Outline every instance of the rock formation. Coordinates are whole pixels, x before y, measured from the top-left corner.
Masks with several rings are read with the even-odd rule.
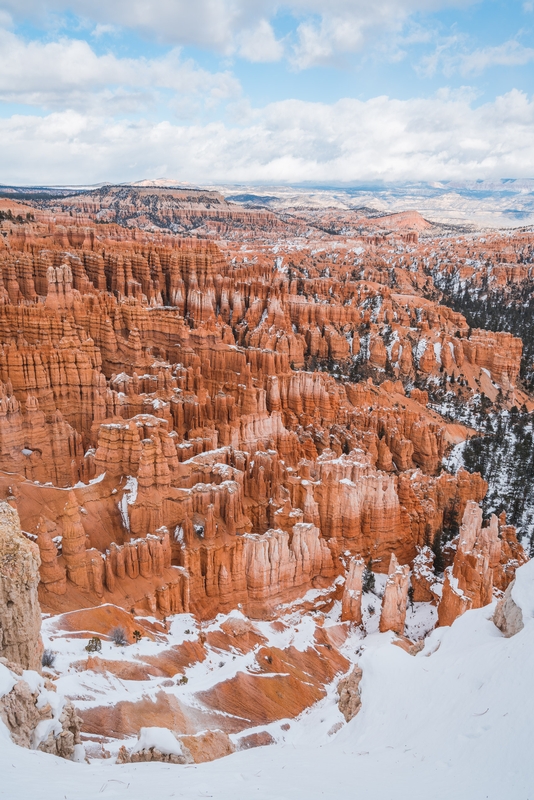
[[[25,669],[40,671],[42,647],[40,631],[41,625],[41,613],[38,598],[39,567],[40,563],[38,547],[22,535],[18,513],[6,502],[0,502],[0,657],[19,665]]]
[[[6,726],[14,743],[27,748],[35,749],[70,760],[83,760],[83,749],[80,738],[80,721],[71,702],[62,700],[55,695],[56,687],[50,680],[41,678],[36,672],[22,672],[18,665],[11,663],[3,657],[0,661],[0,672],[2,679],[2,686],[11,685],[11,689],[0,697],[0,717]]]
[[[342,621],[348,621],[353,622],[359,626],[362,622],[362,609],[361,605],[362,597],[362,581],[364,569],[364,562],[360,559],[351,559],[347,573],[342,600],[342,612],[341,617]]]
[[[512,592],[515,580],[510,583],[503,596],[499,601],[495,610],[493,620],[496,626],[499,628],[506,638],[516,635],[524,627],[523,614],[521,608],[513,601]]]
[[[271,613],[273,605],[330,580],[342,571],[341,552],[372,559],[378,572],[386,572],[392,551],[402,564],[414,564],[414,591],[419,600],[430,600],[431,564],[415,566],[422,548],[447,526],[460,524],[467,502],[482,500],[486,487],[478,475],[437,475],[444,453],[468,433],[429,408],[429,389],[414,388],[414,382],[439,381],[462,402],[484,388],[494,398],[493,380],[514,403],[522,342],[506,334],[470,330],[462,315],[421,296],[433,294],[431,275],[442,244],[411,240],[422,224],[413,213],[389,220],[400,249],[416,244],[422,260],[388,266],[382,222],[365,221],[362,242],[366,261],[356,268],[349,249],[336,256],[288,244],[282,256],[260,247],[250,258],[231,242],[233,236],[249,239],[254,224],[279,244],[302,230],[302,221],[283,222],[272,214],[233,206],[215,193],[144,187],[102,190],[53,202],[53,218],[45,203],[20,230],[10,224],[0,254],[2,302],[0,306],[0,469],[18,479],[2,478],[6,497],[12,490],[26,530],[36,538],[41,554],[41,600],[46,608],[105,600],[128,603],[164,614],[187,608],[208,617],[239,602],[253,604],[255,613]],[[182,239],[166,232],[193,225],[193,219],[208,219],[232,235],[222,249],[210,241]],[[503,564],[493,568],[494,585],[504,590],[523,554],[503,522]],[[450,243],[452,260],[464,258],[461,244]],[[70,211],[80,214],[74,226]]]
[[[360,683],[362,678],[362,670],[356,665],[349,674],[340,680],[337,689],[339,699],[338,704],[339,709],[345,718],[347,723],[356,716],[361,707]]]
[[[0,474],[0,566],[0,656],[34,669],[40,668],[38,593],[43,611],[61,616],[67,630],[109,636],[118,619],[128,638],[164,636],[171,615],[188,613],[205,622],[236,609],[250,618],[273,620],[291,610],[329,612],[341,605],[341,624],[317,629],[308,649],[270,647],[248,619],[235,620],[146,662],[127,663],[93,654],[80,666],[133,682],[177,675],[188,664],[205,659],[209,648],[254,654],[254,664],[195,697],[205,710],[187,727],[194,713],[168,694],[82,709],[86,735],[135,735],[152,722],[183,737],[169,753],[145,739],[121,760],[182,762],[230,752],[228,734],[295,716],[325,695],[324,687],[350,666],[336,647],[353,625],[361,625],[362,566],[371,560],[375,572],[387,575],[379,626],[410,654],[422,646],[403,637],[409,587],[414,603],[439,603],[439,624],[448,625],[460,614],[505,593],[494,619],[506,635],[519,627],[509,585],[526,555],[503,514],[483,527],[480,506],[488,486],[479,474],[442,468],[451,448],[486,427],[490,411],[534,406],[519,379],[523,342],[511,334],[470,328],[465,317],[442,302],[450,285],[497,286],[508,296],[528,285],[533,236],[527,231],[444,237],[415,212],[368,218],[362,210],[288,209],[283,214],[235,205],[214,191],[144,187],[112,187],[32,203],[0,217]],[[54,721],[40,748],[72,754],[78,737],[69,712],[37,721],[34,693],[15,682],[8,705],[13,720],[24,695],[31,725]],[[340,682],[340,707],[347,720],[358,711],[360,670]],[[251,735],[250,746],[269,740],[261,731]]]
[[[506,526],[500,526],[500,520],[493,514],[488,525],[483,528],[482,511],[476,503],[471,501],[467,504],[463,518],[453,565],[446,570],[443,592],[438,609],[439,625],[450,625],[459,616],[469,609],[482,607],[490,603],[493,597],[493,587],[506,588],[511,579],[509,564],[510,541],[515,540],[515,531],[506,530]],[[521,549],[519,562],[515,562],[516,566],[524,562],[525,556]],[[504,537],[501,531],[504,527]]]
[[[413,590],[413,602],[434,602],[436,597],[431,588],[436,585],[436,576],[433,567],[435,558],[434,554],[429,546],[424,546],[420,550],[413,563],[411,582]]]
[[[410,584],[410,570],[408,565],[400,566],[393,552],[391,556],[387,580],[382,601],[380,623],[379,627],[381,632],[392,631],[403,635],[407,608],[408,591]]]

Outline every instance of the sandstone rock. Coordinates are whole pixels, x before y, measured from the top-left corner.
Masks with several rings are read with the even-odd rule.
[[[423,650],[425,643],[424,639],[419,640],[414,642],[404,636],[397,636],[392,642],[392,644],[401,648],[410,655],[414,656]]]
[[[43,752],[58,756],[70,760],[79,760],[79,749],[83,750],[80,739],[80,719],[77,715],[75,708],[70,701],[66,701],[54,731],[50,732],[46,738],[39,745],[38,749]],[[58,728],[61,730],[57,733]]]
[[[506,638],[510,638],[523,629],[524,625],[523,616],[521,608],[517,606],[512,597],[512,591],[515,581],[511,582],[506,590],[504,595],[498,602],[493,618],[495,625],[499,628]]]
[[[361,695],[359,686],[362,676],[362,670],[356,665],[349,674],[340,681],[337,688],[337,692],[339,697],[338,706],[347,723],[356,716],[361,707]]]
[[[141,750],[132,754],[125,753],[121,746],[116,762],[117,764],[151,762],[160,762],[174,764],[183,764],[192,763],[192,758],[184,754],[180,755],[174,754],[163,753],[155,747]]]
[[[34,672],[24,672],[22,678],[12,672],[13,689],[0,698],[0,716],[7,727],[13,741],[20,746],[35,749],[70,760],[79,759],[83,750],[80,740],[80,721],[71,702],[67,700],[59,705],[53,696],[57,688],[49,681],[45,681]],[[10,665],[3,658],[0,669],[7,671]]]
[[[20,522],[17,512],[4,502],[0,502],[0,656],[16,663],[27,669],[40,671],[41,665],[42,644],[40,635],[41,615],[37,592],[40,561],[38,547],[21,534]]]
[[[116,763],[121,764],[131,763],[131,757],[125,746],[121,745],[117,756]]]
[[[429,546],[424,546],[419,552],[413,563],[411,582],[413,589],[413,602],[436,602],[436,596],[432,590],[433,585],[436,583],[436,577],[433,569],[434,559],[434,554]]]
[[[414,599],[431,601],[430,558],[419,557],[425,542],[449,524],[460,524],[468,501],[481,502],[487,487],[480,476],[437,474],[447,449],[469,435],[463,426],[448,423],[428,406],[428,391],[404,386],[429,379],[447,386],[462,402],[483,386],[492,395],[491,378],[502,386],[505,405],[525,400],[515,385],[521,360],[521,341],[507,334],[470,330],[463,316],[427,298],[439,296],[430,273],[435,269],[479,284],[485,277],[503,287],[530,279],[522,248],[531,246],[531,234],[489,235],[485,244],[446,241],[447,259],[439,239],[418,240],[416,233],[429,225],[413,211],[369,220],[352,211],[286,213],[283,221],[269,212],[237,207],[214,192],[135,187],[64,198],[35,210],[35,221],[5,229],[0,248],[0,493],[19,509],[24,530],[36,537],[41,556],[41,607],[53,612],[108,605],[160,617],[190,611],[208,620],[241,604],[245,613],[264,618],[311,589],[326,588],[341,572],[342,553],[373,560],[377,572],[386,572],[392,552],[403,565],[413,563]],[[502,521],[488,555],[493,585],[504,591],[525,557],[512,529]],[[334,259],[320,246],[293,247],[294,237],[316,229],[316,213],[325,225],[319,237],[339,228]],[[248,649],[258,644],[255,633],[222,634],[218,642]],[[197,225],[206,222],[206,237],[224,235],[223,249],[207,239],[175,236]],[[473,269],[470,247],[491,253],[492,273]],[[464,565],[464,578],[477,596],[485,593],[487,581]],[[253,247],[258,228],[266,238],[276,236],[280,262],[263,246]],[[351,598],[347,581],[343,615],[358,620],[357,597]],[[415,254],[410,268],[394,248],[408,244]],[[362,265],[354,265],[353,234],[366,252]],[[354,371],[358,380],[335,380]]]
[[[389,571],[382,602],[380,622],[379,628],[381,632],[389,631],[393,631],[400,635],[404,632],[404,628],[407,606],[408,591],[410,584],[410,570],[408,566],[400,566],[394,554],[392,554],[390,562]]]
[[[499,519],[493,514],[487,527],[482,527],[482,511],[476,503],[470,501],[466,506],[453,565],[447,568],[442,596],[438,609],[439,625],[450,625],[460,615],[470,608],[479,608],[492,602],[494,583],[506,586],[524,557],[520,550],[516,552],[521,561],[515,561],[514,569],[510,569],[508,537],[515,537],[515,533],[508,533],[504,527],[505,538],[500,534]],[[503,561],[507,568],[503,570]]]
[[[37,542],[41,559],[40,572],[40,580],[47,590],[55,594],[62,595],[66,594],[67,586],[66,571],[64,567],[59,564],[57,549],[45,520],[41,518],[37,526]]]
[[[128,763],[149,762],[153,761],[180,764],[192,763],[192,759],[188,751],[184,747],[178,736],[171,730],[159,727],[142,727],[139,732],[137,742],[131,753],[127,752],[125,748],[121,748],[118,755],[117,763]]]
[[[235,747],[227,734],[220,730],[212,730],[189,736],[180,736],[179,739],[186,751],[190,753],[194,763],[203,763],[221,758],[235,752]]]
[[[362,579],[365,566],[363,560],[351,559],[345,583],[342,601],[342,612],[341,617],[342,621],[351,621],[360,626],[362,620],[362,611],[361,607],[362,593]]]
[[[219,730],[211,730],[192,735],[184,736],[162,728],[141,728],[138,743],[130,754],[122,745],[117,758],[117,763],[162,762],[174,764],[181,764],[202,763],[218,759],[235,752],[235,748],[227,734]]]
[[[275,740],[271,734],[267,731],[262,731],[240,737],[237,744],[237,750],[245,750],[275,744]]]
[[[349,663],[333,645],[319,644],[302,652],[291,646],[283,650],[276,648],[260,648],[256,654],[256,662],[252,671],[240,671],[232,678],[218,684],[206,691],[198,692],[196,696],[200,702],[209,708],[218,709],[233,718],[248,721],[243,727],[253,727],[296,716],[325,695],[324,685],[333,681],[336,675],[347,670]]]

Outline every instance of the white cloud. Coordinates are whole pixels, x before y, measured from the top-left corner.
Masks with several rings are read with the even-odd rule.
[[[371,36],[388,34],[392,32],[400,32],[411,11],[417,10],[417,6],[423,8],[432,4],[423,2],[419,3],[397,2],[393,0],[389,2],[375,2],[334,3],[318,17],[306,20],[299,25],[296,32],[297,38],[293,56],[293,63],[301,69],[317,65],[339,62],[347,54],[359,51],[365,46]]]
[[[72,108],[96,111],[100,105],[107,106],[116,101],[116,112],[145,108],[153,101],[157,90],[168,90],[179,95],[194,95],[204,98],[208,103],[237,96],[241,90],[238,81],[228,72],[212,73],[197,67],[191,60],[181,61],[179,49],[172,50],[163,57],[154,59],[138,58],[118,58],[113,54],[97,55],[86,41],[65,38],[55,42],[44,43],[37,41],[26,42],[11,32],[0,29],[0,100],[29,104],[50,108]]]
[[[323,18],[318,22],[308,21],[300,24],[297,30],[298,41],[294,51],[293,62],[298,68],[302,69],[312,66],[334,62],[348,52],[353,52],[361,48],[364,42],[363,25],[360,20],[337,18]]]
[[[98,23],[93,30],[91,35],[98,38],[102,36],[118,33],[118,28],[114,25]]]
[[[239,47],[238,51],[240,56],[252,62],[271,62],[280,60],[283,56],[284,52],[284,47],[282,42],[277,40],[271,25],[268,21],[263,19],[259,23],[253,30],[248,31],[244,31],[237,36],[237,40]]]
[[[460,58],[458,66],[460,72],[465,75],[475,74],[479,74],[489,67],[500,66],[519,66],[524,65],[534,60],[534,48],[525,47],[516,40],[510,40],[500,45],[478,49],[470,53],[465,55]]]
[[[342,182],[377,179],[395,181],[412,179],[429,180],[489,177],[519,177],[534,173],[534,100],[515,90],[489,103],[473,108],[467,95],[442,93],[432,98],[401,101],[379,96],[366,102],[348,99],[329,105],[289,100],[269,105],[262,110],[250,111],[243,124],[231,126],[219,122],[206,125],[113,121],[70,111],[42,117],[17,116],[0,121],[0,166],[4,183],[87,183],[134,180],[144,177],[163,176],[199,183],[222,182]]]
[[[70,0],[0,0],[0,4],[18,18],[31,15],[32,21],[45,19],[48,11],[71,11],[102,26],[115,25],[137,30],[143,35],[154,37],[168,44],[187,45],[191,44],[211,48],[228,55],[239,53],[242,57],[254,60],[275,60],[282,57],[283,50],[272,33],[271,23],[277,13],[293,14],[297,21],[295,63],[302,67],[334,59],[341,54],[359,50],[368,37],[396,29],[414,12],[431,12],[443,8],[470,5],[474,0],[194,0]],[[258,48],[246,44],[254,40]]]
[[[487,69],[493,67],[507,67],[522,66],[534,61],[534,48],[526,47],[515,39],[509,40],[499,45],[476,49],[470,52],[466,50],[467,41],[465,37],[455,36],[448,39],[437,47],[433,54],[423,59],[420,70],[424,74],[431,76],[439,69],[448,77],[458,73],[466,77],[481,74]]]

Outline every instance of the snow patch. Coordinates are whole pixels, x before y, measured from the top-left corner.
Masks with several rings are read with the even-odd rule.
[[[183,750],[181,744],[169,729],[157,727],[144,727],[140,729],[138,741],[132,750],[135,753],[152,748],[156,749],[165,755],[183,755]]]

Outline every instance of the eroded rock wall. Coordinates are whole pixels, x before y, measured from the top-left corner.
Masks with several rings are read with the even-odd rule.
[[[40,558],[37,545],[30,541],[22,534],[18,514],[7,502],[0,502],[0,657],[27,669],[40,671],[42,650],[41,635],[41,613],[38,597],[38,591]]]
[[[481,502],[487,487],[479,475],[439,473],[444,454],[470,432],[432,409],[426,387],[437,382],[461,401],[485,390],[491,402],[500,388],[504,403],[523,402],[516,385],[522,342],[506,334],[470,330],[464,317],[428,298],[437,294],[430,275],[436,244],[420,240],[418,215],[396,215],[391,232],[384,233],[384,221],[369,222],[361,237],[364,259],[337,243],[336,253],[306,245],[277,248],[287,232],[305,231],[305,218],[282,222],[272,214],[234,208],[217,196],[129,189],[99,192],[59,204],[52,217],[46,208],[36,209],[35,220],[18,226],[5,221],[0,250],[0,492],[14,504],[41,553],[41,601],[48,610],[106,601],[164,615],[188,609],[205,618],[242,602],[259,615],[344,573],[343,554],[372,561],[376,570],[387,574],[392,552],[402,565],[412,565],[434,536],[461,523],[467,504]],[[249,252],[230,237],[221,249],[211,241],[170,236],[168,224],[188,227],[195,213],[248,241],[255,226],[262,238]],[[491,563],[493,585],[504,590],[523,554],[512,529],[501,522],[501,566]],[[413,572],[418,599],[428,599],[432,582]],[[161,230],[148,232],[145,202]],[[102,212],[101,220],[130,221],[131,227],[91,220]],[[344,613],[358,620],[347,593]],[[397,243],[398,264],[391,266],[391,242]],[[81,215],[75,225],[68,211],[74,206]]]

